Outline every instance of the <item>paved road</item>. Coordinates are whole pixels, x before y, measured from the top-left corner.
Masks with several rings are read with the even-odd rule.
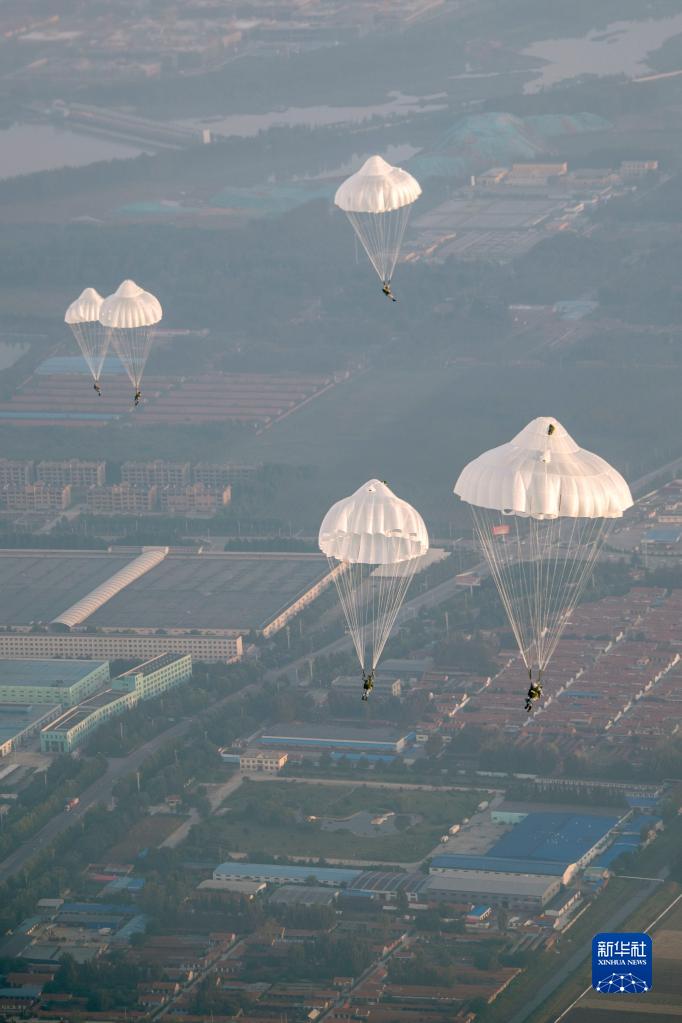
[[[524,1008],[511,1017],[507,1023],[523,1023],[547,1001],[554,993],[591,955],[591,941],[585,941],[564,963],[558,962],[557,967],[551,979],[546,982],[527,1003]],[[617,932],[619,928],[655,891],[664,878],[662,873],[660,878],[638,888],[636,892],[615,911],[610,918],[599,925],[603,932]]]
[[[25,867],[31,858],[48,846],[60,835],[81,820],[88,811],[98,804],[106,804],[111,798],[113,789],[119,780],[133,773],[152,755],[163,746],[183,736],[206,711],[201,711],[166,730],[125,757],[110,760],[105,773],[81,793],[79,806],[68,813],[64,811],[55,816],[35,835],[21,845],[0,864],[0,883]],[[220,700],[215,707],[241,699],[246,692],[258,690],[259,686],[254,684]]]

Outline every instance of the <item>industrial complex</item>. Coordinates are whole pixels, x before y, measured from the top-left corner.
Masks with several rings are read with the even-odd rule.
[[[51,657],[74,658],[147,658],[170,652],[186,653],[204,661],[229,661],[241,658],[243,634],[253,631],[269,637],[280,629],[328,585],[332,577],[325,557],[315,554],[176,553],[164,547],[110,552],[0,551],[4,586],[0,601],[0,655],[8,658]]]
[[[157,697],[169,690],[190,680],[192,673],[192,660],[189,655],[163,654],[111,679],[109,662],[49,660],[0,661],[0,757],[5,756],[24,745],[38,735],[43,753],[70,753],[86,742],[103,722],[132,708],[139,702]]]

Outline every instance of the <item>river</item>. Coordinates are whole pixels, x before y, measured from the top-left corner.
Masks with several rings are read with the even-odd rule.
[[[622,74],[632,77],[646,74],[650,69],[646,61],[649,54],[657,50],[670,38],[682,32],[682,13],[657,20],[628,21],[615,22],[600,30],[595,29],[581,37],[543,40],[534,43],[523,51],[525,55],[547,61],[536,77],[524,87],[526,93],[537,92],[567,79],[583,75],[593,75],[604,76]]]
[[[80,134],[54,125],[30,123],[13,125],[0,131],[0,180],[39,171],[55,169],[66,166],[75,167],[89,164],[98,161],[137,156],[144,151],[142,147],[89,135]]]

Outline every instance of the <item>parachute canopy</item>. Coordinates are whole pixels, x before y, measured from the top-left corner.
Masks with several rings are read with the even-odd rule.
[[[465,501],[473,505],[509,514],[538,518],[575,517],[620,517],[633,503],[628,485],[620,474],[598,455],[580,448],[559,422],[548,417],[539,417],[531,422],[509,442],[484,453],[464,468],[453,491]]]
[[[346,213],[377,274],[385,282],[390,281],[395,269],[412,205],[421,194],[421,187],[414,177],[404,170],[389,164],[380,156],[376,155],[369,158],[358,171],[341,184],[335,195],[335,204]]]
[[[100,316],[101,321],[105,326],[115,329],[132,329],[150,327],[159,322],[162,317],[162,308],[157,298],[150,293],[145,291],[131,280],[124,280],[115,293],[104,300],[101,307]]]
[[[64,318],[71,330],[95,382],[98,383],[110,341],[108,333],[99,320],[103,298],[94,288],[88,287],[81,294],[67,309]]]
[[[157,298],[139,287],[136,283],[130,280],[124,280],[115,293],[104,300],[101,307],[100,320],[105,327],[116,352],[137,392],[139,391],[142,377],[152,344],[154,327],[162,319],[162,308]]]
[[[103,300],[102,296],[92,287],[88,287],[83,290],[79,297],[70,304],[65,313],[65,322],[70,325],[95,322],[99,322],[100,316],[100,311]]]
[[[369,481],[348,497],[334,504],[324,518],[319,533],[319,547],[327,556],[332,569],[340,600],[361,667],[365,670],[374,669],[381,655],[422,555],[428,551],[429,542],[426,527],[419,513],[410,505],[396,496],[384,482],[374,479]]]
[[[508,443],[486,452],[465,467],[455,484],[454,492],[471,507],[476,532],[528,671],[542,672],[553,653],[570,616],[581,597],[610,526],[633,503],[629,487],[621,475],[598,455],[580,448],[559,422],[548,416],[534,420]]]

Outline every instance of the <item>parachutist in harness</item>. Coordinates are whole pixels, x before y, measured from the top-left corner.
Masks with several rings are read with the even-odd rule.
[[[134,405],[136,408],[139,404],[141,399],[141,392],[138,388],[135,393],[134,398]]]
[[[374,672],[373,670],[367,673],[363,671],[363,688],[362,701],[368,701],[369,695],[374,686]]]
[[[543,694],[541,671],[538,675],[536,682],[532,684],[532,672],[529,670],[529,678],[531,678],[531,685],[528,691],[525,703],[525,710],[530,713],[533,708],[533,703],[541,698]]]
[[[398,301],[393,294],[391,288],[390,281],[383,281],[382,291],[386,297],[390,298],[394,302]]]
[[[94,390],[97,392],[98,396],[102,396],[101,386],[100,385],[98,381],[95,381],[93,385]]]

